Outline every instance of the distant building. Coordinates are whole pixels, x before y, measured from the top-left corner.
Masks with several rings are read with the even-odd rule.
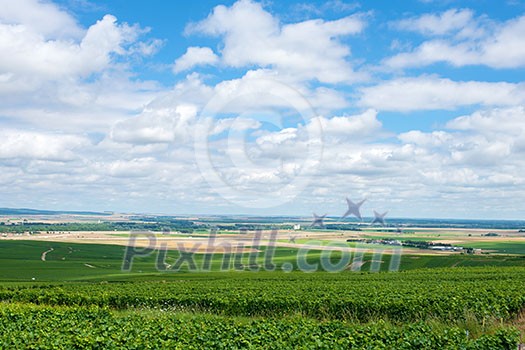
[[[293,226],[293,230],[300,230],[301,229],[301,225],[299,224],[294,224]]]
[[[490,232],[481,236],[491,237],[495,237],[500,236],[498,233]]]

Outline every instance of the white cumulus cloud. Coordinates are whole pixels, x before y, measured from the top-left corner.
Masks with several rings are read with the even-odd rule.
[[[239,67],[255,65],[276,70],[283,74],[291,75],[298,79],[308,80],[313,79],[328,83],[349,82],[364,78],[359,74],[355,72],[347,59],[351,53],[350,47],[339,41],[341,37],[360,33],[365,25],[363,17],[358,15],[354,15],[331,21],[325,21],[320,19],[288,24],[283,24],[275,17],[264,9],[261,4],[248,0],[240,0],[230,7],[222,5],[217,6],[205,20],[188,26],[187,30],[190,34],[197,32],[220,37],[224,40],[221,52],[221,62],[228,66]]]
[[[401,111],[453,109],[461,106],[477,105],[492,106],[510,106],[525,103],[525,84],[521,84],[502,82],[454,81],[449,79],[430,76],[423,76],[414,78],[400,78],[387,81],[374,86],[366,87],[361,89],[360,104],[381,110]]]
[[[0,131],[0,138],[2,141],[0,144],[0,159],[18,159],[41,160],[68,161],[77,158],[76,152],[83,147],[89,146],[90,142],[87,138],[75,135],[65,135],[10,129]]]
[[[198,65],[212,65],[217,63],[219,59],[217,55],[208,47],[189,47],[186,52],[186,53],[176,60],[173,67],[173,71],[176,73],[183,71],[188,70]]]
[[[402,52],[383,61],[386,66],[396,68],[417,67],[426,66],[438,62],[444,62],[457,67],[469,65],[484,65],[495,69],[525,67],[525,16],[520,16],[501,23],[484,22],[479,20],[473,20],[470,12],[465,10],[461,12],[446,12],[440,15],[425,15],[417,19],[401,21],[399,25],[403,27],[413,26],[423,32],[434,34],[442,34],[451,33],[438,39],[432,39],[421,43],[414,49],[408,52]]]

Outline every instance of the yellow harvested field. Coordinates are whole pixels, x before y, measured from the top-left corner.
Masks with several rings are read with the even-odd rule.
[[[142,248],[151,247],[157,249],[182,250],[198,253],[209,253],[240,252],[247,253],[257,251],[256,245],[265,246],[270,245],[270,240],[274,241],[275,246],[300,249],[323,250],[342,250],[341,246],[325,246],[329,243],[334,242],[345,245],[347,239],[370,238],[379,234],[385,236],[385,232],[355,231],[327,232],[323,231],[301,231],[281,230],[272,236],[272,231],[263,231],[259,239],[255,238],[254,232],[243,234],[218,234],[212,242],[206,235],[184,235],[172,234],[164,235],[160,233],[142,233],[131,239],[129,231],[123,232],[107,231],[87,232],[51,233],[32,235],[25,234],[21,235],[8,234],[6,238],[1,236],[0,240],[30,240],[54,242],[63,242],[93,244],[105,244],[125,246],[131,245]],[[453,239],[433,240],[437,242],[459,245],[471,240],[480,241],[510,240],[525,241],[525,237],[470,237],[466,235]],[[401,249],[403,254],[418,255],[443,255],[458,254],[458,252],[440,251],[405,247]],[[371,247],[349,247],[343,250],[351,252],[369,252],[377,248]],[[382,246],[381,250],[388,254],[401,247],[388,247]],[[467,231],[457,231],[458,236]],[[399,235],[390,234],[394,240]],[[434,233],[440,232],[439,230],[427,231]]]

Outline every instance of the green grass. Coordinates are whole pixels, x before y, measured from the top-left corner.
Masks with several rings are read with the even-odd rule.
[[[0,280],[56,280],[66,280],[91,277],[117,273],[121,271],[122,258],[125,247],[112,245],[83,244],[31,241],[3,241],[0,245]],[[42,253],[51,248],[55,249],[48,253],[45,262],[41,260]],[[95,266],[89,267],[84,264]]]
[[[362,272],[344,271],[340,273],[281,271],[283,264],[290,263],[297,269],[298,248],[276,248],[273,260],[275,271],[250,272],[247,267],[238,272],[233,265],[228,272],[219,272],[223,254],[213,255],[211,272],[190,272],[186,265],[179,271],[158,272],[155,267],[157,253],[136,259],[130,272],[120,271],[126,247],[111,245],[62,243],[34,241],[0,241],[0,348],[226,348],[288,348],[459,349],[515,349],[519,336],[514,327],[516,318],[525,307],[525,257],[506,255],[401,256],[401,273],[369,273],[371,254],[365,254]],[[322,251],[309,251],[308,264],[320,264]],[[174,263],[180,255],[177,251],[168,251],[165,262]],[[387,269],[392,256],[382,255],[382,270]],[[196,254],[195,263],[202,264],[205,255]],[[342,253],[335,251],[330,255],[335,262]],[[243,254],[241,261],[244,265],[248,262],[249,254]],[[40,259],[43,252],[51,249],[44,262]],[[258,261],[259,265],[267,248],[263,247]]]
[[[466,244],[465,243],[465,247],[479,248],[485,250],[493,250],[500,254],[516,254],[525,255],[525,242],[502,242],[496,241],[498,242],[474,242]]]
[[[182,265],[179,272],[171,270],[159,272],[156,268],[157,251],[147,257],[135,258],[130,272],[123,272],[121,269],[126,247],[113,245],[64,243],[36,241],[6,241],[0,242],[0,281],[30,281],[34,279],[38,281],[82,280],[116,280],[164,276],[185,273],[189,273],[187,264]],[[438,256],[412,255],[401,255],[400,270],[407,270],[436,267],[489,266],[525,266],[525,257],[509,255],[462,255],[458,254]],[[299,249],[280,247],[275,249],[272,261],[276,271],[282,271],[283,264],[290,263],[295,270],[298,270],[297,259]],[[229,270],[250,270],[250,256],[246,252],[241,258],[242,268],[234,266],[235,257],[231,257]],[[318,264],[319,270],[323,270],[320,264],[322,251],[310,250],[306,260],[310,264]],[[221,271],[225,257],[221,254],[214,254],[211,261],[211,271]],[[391,255],[384,253],[381,258],[380,271],[388,271]],[[180,255],[177,251],[169,251],[166,256],[166,263],[174,265]],[[372,256],[371,252],[363,255],[364,264],[360,271],[370,271]],[[262,246],[257,261],[260,270],[264,270],[264,255],[267,248]],[[202,270],[204,254],[195,254],[194,259],[198,269]],[[333,264],[341,257],[341,252],[333,251],[330,255]],[[47,253],[46,261],[41,260],[41,254],[51,248],[55,249]],[[367,245],[371,249],[381,249],[379,245]],[[392,248],[385,245],[385,252]],[[346,270],[340,273],[353,273]]]

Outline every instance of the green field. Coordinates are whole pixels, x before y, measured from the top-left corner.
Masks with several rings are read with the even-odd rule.
[[[171,271],[159,272],[156,267],[157,253],[155,252],[147,257],[135,258],[130,272],[122,272],[121,268],[126,247],[114,245],[85,244],[33,241],[3,241],[0,245],[0,281],[35,281],[98,280],[123,280],[132,278],[136,276],[149,277],[163,276],[188,272],[188,265],[184,263],[178,271]],[[400,271],[423,268],[440,267],[485,266],[525,266],[525,256],[517,255],[469,255],[456,254],[439,256],[419,255],[401,255]],[[281,271],[284,263],[290,263],[296,271],[298,267],[296,259],[299,249],[276,247],[272,261],[275,265],[275,271]],[[236,257],[230,257],[230,271],[241,271],[250,270],[249,259],[249,253],[244,253],[238,260],[243,267],[235,266]],[[215,254],[211,261],[211,271],[221,271],[224,258],[221,254]],[[308,252],[308,264],[318,264],[321,272],[320,258],[323,252],[314,250]],[[363,258],[364,264],[360,269],[364,272],[369,271],[372,258],[372,253],[366,253]],[[385,253],[381,258],[383,262],[380,266],[380,271],[388,271],[391,256]],[[174,264],[180,256],[176,250],[167,253],[165,262]],[[195,254],[195,263],[198,269],[203,266],[204,254]],[[264,270],[264,246],[258,258],[258,270]],[[341,254],[335,250],[330,257],[335,261],[339,260]],[[46,256],[46,261],[41,260],[42,252],[52,249]],[[369,247],[378,248],[374,244]]]
[[[131,271],[123,272],[121,268],[125,250],[124,246],[33,241],[6,241],[0,243],[0,328],[0,348],[200,348],[240,348],[395,349],[515,349],[525,326],[522,315],[525,308],[525,257],[518,255],[402,255],[399,272],[387,272],[391,255],[382,255],[381,273],[369,273],[372,255],[367,252],[360,272],[345,270],[338,273],[319,272],[305,273],[297,270],[297,249],[277,247],[273,256],[274,271],[264,271],[264,247],[257,261],[258,272],[253,272],[248,252],[231,260],[228,271],[221,272],[224,255],[214,254],[209,272],[191,272],[187,264],[176,271],[160,271],[156,269],[157,253],[135,259]],[[313,250],[308,253],[308,264],[321,264],[322,252]],[[172,265],[179,257],[178,251],[168,251],[164,260]],[[202,267],[205,255],[195,254],[195,264]],[[286,264],[294,268],[289,274],[281,269]],[[330,254],[333,261],[339,260],[340,252]],[[46,251],[46,259],[42,262],[42,253]]]
[[[0,323],[3,330],[0,340],[2,348],[35,346],[39,348],[251,348],[311,348],[450,349],[514,349],[519,340],[520,313],[525,305],[523,290],[525,268],[457,268],[453,269],[428,269],[394,273],[316,273],[250,272],[191,274],[165,274],[162,279],[142,278],[136,274],[123,281],[73,282],[5,282],[0,288]]]

